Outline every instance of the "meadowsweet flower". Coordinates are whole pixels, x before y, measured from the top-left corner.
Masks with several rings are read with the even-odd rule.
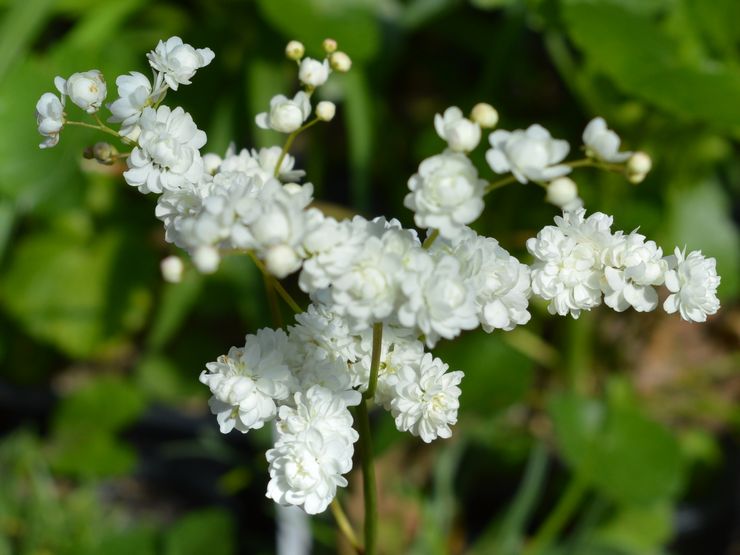
[[[194,76],[197,70],[210,64],[215,56],[214,52],[209,48],[196,49],[190,45],[183,42],[181,38],[174,36],[165,41],[159,41],[155,49],[147,54],[150,65],[156,71],[161,72],[164,80],[171,89],[177,91],[180,84],[187,85],[191,83],[190,79]]]
[[[630,182],[637,185],[643,181],[652,168],[652,161],[649,155],[643,152],[634,152],[627,162],[627,176]]]
[[[38,146],[43,149],[54,147],[59,142],[59,134],[64,124],[64,105],[62,100],[52,93],[47,92],[41,96],[36,105],[36,115],[38,128],[38,132],[46,138]]]
[[[457,413],[461,391],[458,386],[464,375],[461,371],[447,372],[449,366],[427,352],[417,366],[405,365],[400,368],[398,373],[397,396],[391,401],[391,410],[399,431],[408,431],[428,443],[439,437],[444,438],[452,437],[450,426],[457,422]]]
[[[336,111],[336,106],[333,102],[329,101],[322,101],[317,104],[315,111],[315,114],[318,119],[326,122],[330,121],[334,118]]]
[[[155,104],[163,97],[164,92],[153,94],[152,85],[148,78],[139,72],[130,72],[130,74],[119,76],[116,80],[118,98],[107,106],[113,115],[107,121],[114,123],[121,123],[121,128],[119,132],[122,136],[130,136],[137,125],[143,111],[148,106]]]
[[[434,121],[435,129],[440,137],[447,142],[450,149],[455,152],[469,152],[475,149],[480,142],[481,134],[481,129],[480,125],[464,117],[462,111],[457,107],[450,107],[446,109],[443,115],[436,114]]]
[[[488,103],[478,103],[473,108],[471,112],[471,119],[483,128],[494,128],[497,124],[499,120],[499,115],[496,109]]]
[[[209,401],[212,413],[216,415],[222,433],[227,433],[235,428],[243,433],[253,429],[258,429],[277,415],[276,401],[287,399],[293,386],[293,377],[283,357],[284,346],[287,342],[287,335],[281,330],[272,330],[266,328],[258,331],[256,335],[247,335],[244,347],[240,348],[232,347],[226,355],[222,355],[214,362],[208,363],[200,376],[200,381],[209,387],[213,395]]]
[[[290,40],[286,46],[285,51],[286,57],[292,60],[297,61],[301,59],[305,53],[305,49],[304,45],[300,42],[295,40]]]
[[[713,315],[720,309],[720,303],[716,293],[721,278],[716,273],[716,260],[712,258],[707,258],[699,251],[692,251],[687,255],[677,247],[672,255],[665,258],[669,268],[665,275],[665,284],[671,293],[664,303],[663,308],[668,314],[679,312],[681,318],[687,321],[700,322],[706,321],[708,315]]]
[[[308,95],[304,91],[299,91],[292,100],[283,95],[277,95],[272,98],[270,102],[270,111],[258,114],[255,119],[257,126],[263,129],[271,129],[285,133],[290,133],[298,129],[308,117],[311,112],[311,107]]]
[[[566,165],[560,164],[569,152],[569,144],[563,140],[553,139],[548,131],[537,123],[524,130],[516,130],[512,132],[503,130],[494,131],[488,138],[492,148],[486,152],[486,159],[493,171],[500,174],[511,172],[520,183],[526,183],[530,181],[548,181],[567,174],[572,170]]]
[[[552,204],[566,211],[576,209],[582,207],[582,202],[578,195],[578,191],[577,186],[573,180],[568,177],[558,177],[547,185],[546,200]]]
[[[100,108],[107,94],[107,87],[103,76],[100,71],[95,69],[90,71],[74,73],[66,80],[57,76],[54,83],[63,96],[67,96],[76,105],[85,111],[90,114],[97,112]]]
[[[155,110],[149,107],[145,108],[139,121],[141,132],[138,143],[127,160],[129,169],[123,175],[128,184],[137,187],[141,193],[160,193],[165,190],[176,190],[198,182],[203,176],[203,164],[199,150],[206,142],[206,134],[197,128],[189,113],[178,107],[173,110],[166,106],[161,106]]]
[[[414,221],[418,227],[439,229],[441,237],[454,238],[464,226],[476,220],[480,215],[484,207],[483,196],[485,181],[479,178],[476,168],[464,154],[446,151],[444,153],[428,158],[421,163],[417,172],[408,181],[409,192],[404,199],[404,206],[414,211]]]
[[[583,140],[586,148],[586,152],[589,157],[595,158],[604,162],[615,163],[622,163],[629,159],[633,153],[629,151],[619,152],[620,142],[619,136],[613,131],[607,128],[605,120],[601,117],[597,117],[590,121],[583,133]]]
[[[328,59],[321,61],[306,57],[302,60],[299,67],[299,80],[305,85],[312,88],[318,87],[324,84],[327,80],[331,71]]]

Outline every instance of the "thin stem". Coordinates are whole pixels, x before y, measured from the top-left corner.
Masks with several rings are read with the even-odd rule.
[[[423,243],[422,247],[425,249],[429,249],[433,244],[439,235],[439,233],[440,233],[438,229],[434,229],[431,234],[427,236],[427,237]]]
[[[341,505],[336,496],[331,503],[331,507],[332,513],[337,523],[338,528],[351,545],[354,550],[358,553],[363,553],[363,549]]]
[[[377,385],[382,347],[383,323],[376,323],[373,327],[373,345],[372,349],[370,373],[367,390],[364,394],[364,398],[368,400],[372,400],[375,394]]]
[[[484,190],[484,195],[485,195],[497,189],[515,182],[517,181],[515,176],[512,175],[507,177],[491,182],[487,184]]]
[[[272,319],[273,327],[278,328],[283,328],[283,320],[278,301],[276,293],[275,283],[269,274],[263,274],[263,278],[270,311]]]
[[[274,171],[274,177],[278,177],[284,159],[297,136],[303,131],[311,127],[320,121],[317,117],[297,129],[288,135],[288,136],[276,164]]]
[[[304,311],[276,278],[268,272],[263,262],[258,258],[254,252],[250,250],[247,253],[261,272],[266,280],[269,280],[277,293],[296,314],[300,314]]]
[[[377,505],[375,475],[373,460],[373,451],[367,402],[364,398],[356,409],[359,435],[359,446],[363,479],[364,513],[364,555],[376,555],[377,525]]]
[[[536,533],[533,539],[524,551],[524,555],[537,555],[542,552],[551,545],[571,518],[573,514],[580,504],[587,490],[586,483],[579,475],[575,475],[571,480],[562,496],[555,507],[541,527]]]

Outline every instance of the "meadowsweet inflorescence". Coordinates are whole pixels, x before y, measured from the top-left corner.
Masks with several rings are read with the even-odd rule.
[[[565,162],[571,146],[536,123],[525,130],[491,132],[486,159],[494,173],[511,175],[488,184],[468,156],[480,143],[483,130],[495,127],[500,116],[492,106],[479,102],[468,117],[456,106],[434,117],[434,126],[446,148],[423,161],[409,180],[404,205],[413,211],[417,227],[428,230],[425,240],[395,219],[357,217],[337,221],[312,206],[313,188],[287,151],[296,135],[314,124],[334,119],[337,106],[321,100],[312,111],[312,95],[336,72],[348,72],[352,61],[331,38],[324,41],[325,59],[307,58],[303,44],[291,40],[285,51],[296,64],[301,89],[294,96],[275,95],[266,111],[256,115],[257,126],[288,134],[285,147],[237,150],[233,144],[224,155],[201,152],[207,137],[183,108],[163,105],[168,92],[188,83],[215,58],[210,48],[197,49],[174,37],[160,43],[147,56],[153,72],[152,80],[135,70],[116,79],[118,98],[107,105],[118,131],[104,125],[97,116],[108,93],[102,73],[94,69],[54,80],[60,95],[43,93],[36,107],[42,149],[55,146],[65,125],[86,125],[117,136],[133,149],[125,156],[103,143],[98,158],[105,163],[126,157],[125,181],[143,193],[158,195],[155,214],[164,224],[166,240],[187,251],[198,272],[215,272],[224,253],[250,254],[271,280],[298,272],[298,285],[312,301],[286,330],[261,329],[206,366],[199,378],[211,391],[209,405],[223,434],[235,429],[245,433],[274,421],[276,442],[266,454],[270,477],[266,495],[282,505],[299,505],[308,513],[323,512],[346,481],[358,437],[351,409],[371,399],[391,413],[397,427],[427,442],[450,436],[457,420],[462,374],[428,352],[442,339],[453,339],[466,330],[509,331],[530,321],[529,302],[532,295],[548,302],[549,313],[575,317],[602,304],[616,310],[653,311],[660,304],[657,286],[665,285],[669,293],[662,308],[689,321],[700,322],[718,311],[716,260],[677,248],[671,256],[638,232],[612,231],[613,218],[598,211],[587,216],[574,181],[565,175],[581,164],[623,173],[634,184],[642,180],[650,169],[651,159],[642,152],[620,152],[620,138],[598,117],[582,133],[587,160]],[[547,189],[546,199],[564,211],[525,243],[534,261],[529,266],[516,259],[493,238],[482,236],[469,227],[484,211],[484,196],[500,185],[534,182]],[[169,257],[161,263],[165,280],[178,282],[185,268],[180,258]],[[67,100],[95,118],[96,125],[67,120]]]

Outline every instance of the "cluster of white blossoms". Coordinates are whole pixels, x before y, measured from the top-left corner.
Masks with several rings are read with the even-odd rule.
[[[532,295],[548,301],[549,313],[578,318],[581,312],[605,304],[619,313],[631,307],[640,312],[652,311],[659,305],[658,285],[669,289],[662,308],[689,321],[701,322],[720,308],[716,293],[720,281],[714,259],[676,249],[670,257],[639,232],[612,232],[612,217],[596,212],[587,217],[575,183],[568,175],[574,167],[588,165],[622,173],[635,184],[645,178],[652,163],[642,152],[620,152],[620,139],[600,117],[590,122],[583,133],[585,160],[566,162],[571,146],[536,123],[525,130],[492,130],[485,158],[493,172],[506,175],[492,183],[481,177],[469,155],[481,142],[483,130],[496,127],[499,113],[489,104],[478,103],[467,117],[454,106],[435,116],[434,127],[446,144],[442,152],[424,160],[409,180],[404,205],[413,211],[415,224],[428,232],[423,243],[416,230],[403,228],[398,220],[382,217],[335,220],[312,206],[313,188],[287,151],[296,135],[318,122],[333,120],[337,106],[325,99],[312,107],[312,97],[334,72],[348,72],[352,60],[330,38],[323,42],[324,59],[306,58],[303,44],[291,40],[285,55],[296,63],[301,90],[292,96],[276,95],[256,118],[257,126],[288,134],[285,146],[238,150],[232,145],[224,155],[201,153],[207,138],[184,108],[162,105],[168,91],[186,84],[215,57],[210,48],[197,49],[174,37],[160,43],[147,55],[154,78],[133,71],[116,79],[118,98],[107,106],[118,131],[104,125],[97,115],[107,95],[103,74],[95,69],[54,80],[60,96],[46,92],[37,103],[37,121],[43,149],[56,145],[64,125],[85,125],[118,136],[132,151],[120,155],[114,147],[100,143],[89,151],[103,164],[126,159],[125,181],[140,191],[158,195],[155,214],[164,224],[166,240],[187,251],[199,272],[215,272],[224,253],[251,254],[274,288],[276,280],[298,271],[297,283],[313,302],[287,330],[262,329],[206,366],[199,379],[212,391],[209,405],[222,432],[247,432],[274,421],[275,445],[266,453],[270,477],[266,495],[282,505],[296,505],[313,514],[324,511],[346,481],[358,438],[351,409],[372,401],[390,412],[398,429],[428,441],[449,437],[457,420],[462,374],[428,352],[441,339],[453,339],[466,330],[509,331],[530,321],[529,304]],[[546,189],[546,199],[564,211],[525,244],[534,261],[530,266],[519,261],[492,238],[482,236],[469,227],[484,211],[484,196],[501,185],[534,182]],[[161,262],[165,280],[178,281],[184,269],[182,259],[170,256]],[[69,121],[64,110],[68,100],[93,117],[96,124]]]

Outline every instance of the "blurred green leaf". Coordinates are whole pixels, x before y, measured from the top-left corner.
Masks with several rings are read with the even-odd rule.
[[[51,464],[55,472],[86,479],[93,479],[114,476],[122,476],[132,471],[136,461],[136,456],[132,449],[110,434],[102,432],[84,432],[80,430],[66,429],[55,436],[50,452]]]
[[[670,504],[661,503],[639,507],[631,506],[621,510],[595,531],[591,537],[594,544],[636,555],[657,555],[662,552],[661,547],[666,544],[672,535],[672,526],[673,512]]]
[[[34,36],[50,15],[53,0],[15,0],[4,16],[0,25],[0,82],[2,82],[11,64],[23,58]]]
[[[217,509],[207,509],[190,513],[178,521],[170,530],[166,536],[164,555],[201,555],[205,553],[212,555],[231,555],[235,552],[234,537],[234,524],[229,514],[225,511]]]
[[[680,448],[676,440],[669,431],[659,424],[648,419],[634,408],[625,406],[605,406],[599,401],[588,399],[572,394],[562,394],[552,399],[550,406],[550,414],[553,420],[557,442],[562,455],[573,471],[602,493],[618,503],[647,503],[674,497],[682,487],[684,466]]]
[[[162,349],[166,344],[179,330],[197,301],[203,286],[203,276],[195,271],[189,271],[184,274],[181,282],[176,284],[166,283],[163,288],[163,293],[151,326],[147,340],[147,347],[155,351]]]
[[[336,40],[341,50],[347,52],[354,61],[364,61],[374,57],[380,45],[379,21],[376,16],[376,3],[365,0],[346,0],[339,2],[332,0],[282,0],[278,2],[271,0],[258,0],[258,5],[264,17],[288,40],[295,39],[304,42],[308,52],[316,57],[323,56],[321,48],[322,41],[328,37]]]

